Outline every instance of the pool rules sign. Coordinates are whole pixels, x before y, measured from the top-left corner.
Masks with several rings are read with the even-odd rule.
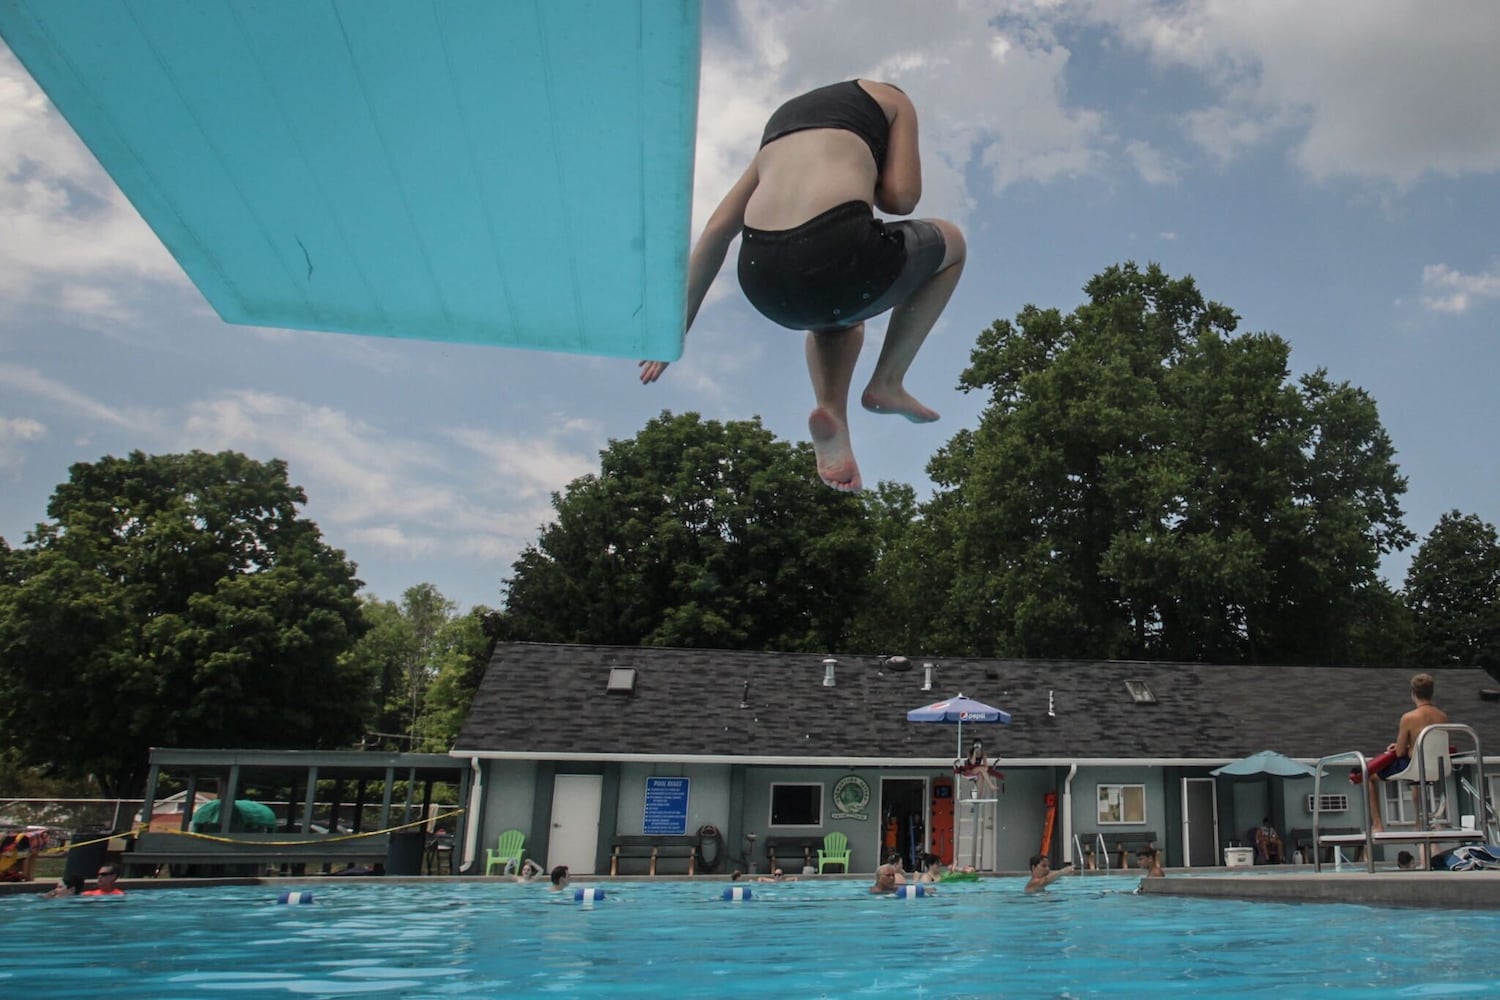
[[[684,777],[672,778],[648,777],[646,781],[644,811],[644,835],[685,835],[686,831],[690,779]]]

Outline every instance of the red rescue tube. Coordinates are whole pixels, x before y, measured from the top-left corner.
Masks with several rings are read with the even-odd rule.
[[[1398,759],[1394,751],[1386,751],[1370,759],[1367,764],[1367,769],[1370,774],[1378,775],[1383,769]],[[1359,784],[1362,780],[1361,770],[1357,769],[1351,769],[1348,780],[1353,784]]]

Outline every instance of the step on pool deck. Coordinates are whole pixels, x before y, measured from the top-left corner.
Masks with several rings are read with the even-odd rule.
[[[1500,871],[1470,871],[1460,872],[1411,870],[1407,871],[1353,871],[1313,873],[1212,876],[1200,875],[1141,879],[1142,894],[1273,902],[1345,903],[1378,906],[1468,909],[1500,909]]]

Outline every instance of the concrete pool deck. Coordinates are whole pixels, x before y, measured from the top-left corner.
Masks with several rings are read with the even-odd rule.
[[[1455,909],[1500,909],[1500,872],[1490,871],[1352,871],[1315,873],[1309,869],[1295,873],[1173,876],[1141,880],[1142,894],[1271,902],[1342,903],[1380,906]]]

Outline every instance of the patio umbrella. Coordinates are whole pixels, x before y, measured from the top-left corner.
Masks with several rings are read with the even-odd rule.
[[[1316,769],[1269,749],[1229,763],[1212,771],[1210,775],[1234,779],[1257,780],[1275,777],[1312,777],[1316,775]]]
[[[259,802],[241,799],[234,802],[234,815],[231,821],[231,830],[250,832],[275,832],[278,818],[271,808]],[[220,821],[221,807],[220,800],[215,799],[204,803],[195,810],[191,821],[194,832],[216,830]]]
[[[965,722],[978,723],[1011,723],[1011,714],[1005,711],[967,697],[961,693],[955,697],[909,711],[906,718],[911,722],[958,723],[957,757],[963,759],[962,726]]]

